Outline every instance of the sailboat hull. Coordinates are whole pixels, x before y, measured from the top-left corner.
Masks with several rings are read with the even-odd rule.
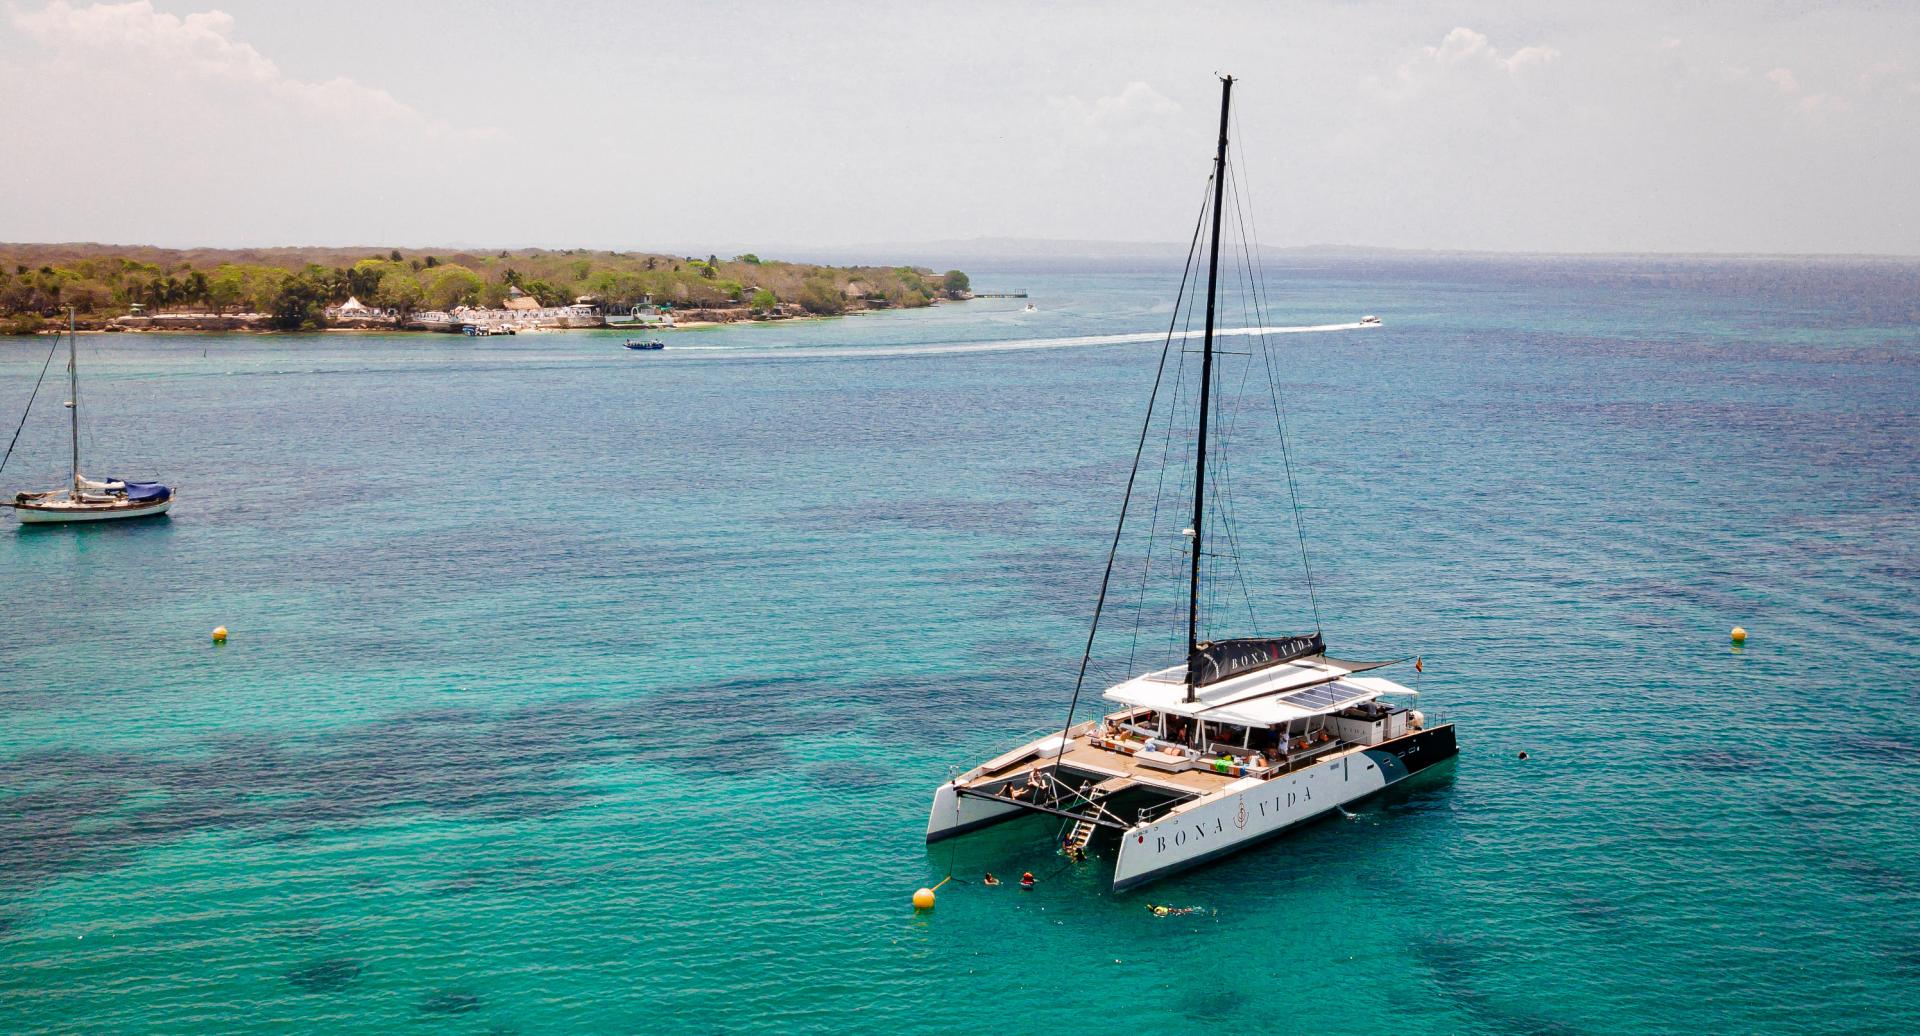
[[[1153,823],[1131,828],[1122,834],[1112,885],[1119,892],[1228,855],[1307,823],[1335,809],[1367,798],[1458,754],[1452,723],[1426,729],[1356,752],[1347,753],[1273,780],[1245,779],[1215,795],[1178,808]]]
[[[63,501],[51,504],[15,504],[16,515],[22,524],[58,524],[152,517],[167,513],[174,501],[170,498],[156,503],[97,505],[82,504],[70,505]]]

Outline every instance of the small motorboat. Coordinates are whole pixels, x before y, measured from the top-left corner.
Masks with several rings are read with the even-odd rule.
[[[638,351],[650,351],[661,350],[665,349],[665,343],[657,339],[628,339],[623,343],[626,349]]]
[[[1378,326],[1382,324],[1381,318],[1375,315],[1365,315],[1360,319],[1360,324],[1367,326]]]

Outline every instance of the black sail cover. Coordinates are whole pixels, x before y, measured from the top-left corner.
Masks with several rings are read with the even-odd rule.
[[[1194,687],[1206,686],[1242,674],[1300,658],[1323,653],[1325,648],[1323,636],[1317,632],[1313,634],[1281,638],[1245,638],[1216,641],[1202,645],[1190,657],[1188,670],[1189,684]]]

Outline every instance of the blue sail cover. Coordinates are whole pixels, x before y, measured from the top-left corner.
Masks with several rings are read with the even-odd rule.
[[[159,502],[171,497],[171,489],[163,484],[154,483],[126,482],[126,498],[130,503]]]

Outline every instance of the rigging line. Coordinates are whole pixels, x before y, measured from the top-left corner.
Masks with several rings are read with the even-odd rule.
[[[1165,476],[1172,469],[1171,450],[1184,384],[1184,367],[1187,357],[1183,348],[1176,370],[1177,381],[1174,387],[1174,394],[1168,408],[1166,441],[1163,445],[1163,459],[1157,482],[1156,510],[1160,505],[1159,495],[1164,494]],[[1174,549],[1169,551],[1178,569],[1185,570],[1187,539],[1178,537]],[[1173,656],[1175,639],[1181,634],[1176,619],[1168,624],[1166,654]],[[1194,301],[1189,297],[1184,319],[1183,332],[1191,333]],[[1179,510],[1185,510],[1186,500],[1184,496],[1185,488],[1183,483],[1174,501]],[[1182,439],[1183,463],[1190,456],[1187,442]],[[1157,519],[1153,537],[1158,540]],[[1201,219],[1205,219],[1207,209],[1203,207]],[[1196,264],[1194,271],[1197,278],[1198,269]],[[1146,588],[1143,581],[1143,595]]]
[[[58,350],[62,336],[56,334],[48,355],[25,408],[4,456],[0,456],[0,473],[3,471],[17,443],[45,377],[50,368],[51,360]]]
[[[1220,391],[1222,419],[1217,448],[1210,451],[1218,466],[1218,475],[1209,488],[1217,515],[1217,523],[1228,543],[1227,556],[1232,559],[1235,574],[1247,606],[1250,624],[1257,627],[1250,591],[1241,562],[1232,490],[1231,443],[1233,434],[1237,427],[1237,413],[1227,405],[1228,397]],[[1216,584],[1210,584],[1209,610],[1217,612],[1219,601]],[[1217,558],[1212,567],[1218,568]],[[1211,578],[1218,573],[1209,572]],[[1221,377],[1226,376],[1223,368]]]
[[[1133,675],[1141,627],[1143,623],[1146,594],[1150,579],[1154,547],[1158,534],[1158,521],[1170,453],[1171,439],[1183,376],[1185,358],[1183,349],[1173,386],[1173,393],[1167,409],[1167,429],[1162,460],[1157,478],[1145,560],[1142,568],[1126,671],[1127,676]],[[1211,196],[1211,177],[1203,189],[1200,211],[1196,219],[1196,244],[1191,246],[1187,264],[1183,269],[1182,286],[1174,304],[1169,330],[1180,319],[1182,298],[1186,298],[1186,330],[1190,330],[1193,300],[1185,294],[1185,284],[1194,271],[1193,261],[1197,244],[1198,226],[1204,222]],[[1151,405],[1147,419],[1150,426],[1153,417]],[[1161,366],[1163,372],[1166,357],[1163,353]]]
[[[1259,625],[1253,604],[1249,585],[1242,562],[1240,546],[1237,539],[1236,515],[1232,487],[1232,471],[1230,455],[1225,449],[1225,438],[1223,435],[1222,450],[1218,456],[1220,479],[1215,488],[1216,505],[1222,515],[1222,528],[1227,538],[1234,569],[1249,616],[1250,632],[1257,630]],[[1243,374],[1242,391],[1245,379]]]
[[[1185,601],[1194,542],[1184,531],[1175,539],[1175,599]],[[1186,653],[1187,626],[1185,609],[1169,607],[1168,617],[1166,657],[1174,657]],[[1191,513],[1194,498],[1191,485],[1182,478],[1177,480],[1176,502],[1178,511],[1174,518]],[[1199,446],[1193,437],[1183,436],[1179,440],[1182,452],[1179,468],[1183,471],[1192,469]],[[1194,313],[1199,303],[1197,298],[1189,300],[1184,329],[1191,335]],[[1197,424],[1197,400],[1199,393],[1195,391],[1187,395],[1187,405],[1193,409],[1193,419]],[[1180,370],[1184,390],[1184,367],[1189,351],[1183,348]],[[1200,258],[1196,257],[1195,275],[1198,279]],[[1170,421],[1179,418],[1178,412],[1170,414]],[[1205,211],[1209,217],[1212,211],[1210,197],[1209,206]],[[1210,176],[1207,184],[1211,189],[1212,181]]]
[[[1234,568],[1249,615],[1250,632],[1257,631],[1259,624],[1237,539],[1237,515],[1234,505],[1232,473],[1228,443],[1238,430],[1238,419],[1242,410],[1223,406],[1223,432],[1219,457],[1225,502],[1218,501],[1224,520],[1223,528],[1227,536],[1234,563]],[[1252,366],[1250,357],[1242,368],[1242,378],[1233,398],[1237,401],[1245,398],[1246,383],[1250,376]],[[1247,301],[1250,291],[1242,291],[1243,317],[1247,316]],[[1237,184],[1229,180],[1229,188],[1237,191]],[[1243,234],[1241,249],[1244,256],[1245,244]]]
[[[1176,304],[1150,394],[1146,413],[1123,498],[1123,504],[1110,547],[1108,561],[1101,582],[1095,610],[1062,733],[1054,765],[1056,773],[1066,749],[1073,718],[1082,689],[1111,580],[1114,564],[1124,529],[1131,496],[1152,422],[1153,409],[1164,377],[1166,360],[1171,351],[1172,335],[1172,322],[1178,318],[1178,308]],[[1202,222],[1197,220],[1190,245],[1189,265],[1198,240]],[[1184,268],[1180,290],[1183,295],[1188,276]]]
[[[1259,337],[1279,434],[1284,467],[1287,479],[1306,586],[1317,632],[1323,631],[1304,528],[1295,472],[1286,427],[1285,409],[1279,394],[1271,356],[1272,348],[1267,336],[1263,334]],[[1243,208],[1237,186],[1239,176],[1229,176],[1229,182],[1237,185],[1234,194],[1236,213],[1242,224],[1243,241],[1248,235],[1247,224],[1251,223],[1254,260],[1258,273],[1257,283],[1264,283],[1264,259],[1260,254],[1257,223],[1249,213],[1250,201]],[[1255,297],[1256,313],[1264,318],[1264,308],[1260,296]],[[1242,173],[1245,168],[1244,158],[1239,158]],[[1237,121],[1234,129],[1238,133]]]
[[[1304,532],[1304,521],[1286,426],[1286,410],[1279,393],[1272,362],[1272,344],[1263,333],[1260,340],[1276,418],[1302,562],[1304,578],[1317,632],[1322,629],[1309,553]],[[1257,315],[1263,319],[1269,309],[1264,291],[1265,280],[1264,257],[1260,249],[1256,216],[1252,213],[1252,199],[1246,199],[1243,207],[1240,192],[1236,189],[1240,178],[1236,176],[1229,181],[1235,188],[1236,213],[1242,224],[1242,239],[1251,238],[1256,289],[1254,300]],[[1244,171],[1246,162],[1242,159],[1240,169]]]

